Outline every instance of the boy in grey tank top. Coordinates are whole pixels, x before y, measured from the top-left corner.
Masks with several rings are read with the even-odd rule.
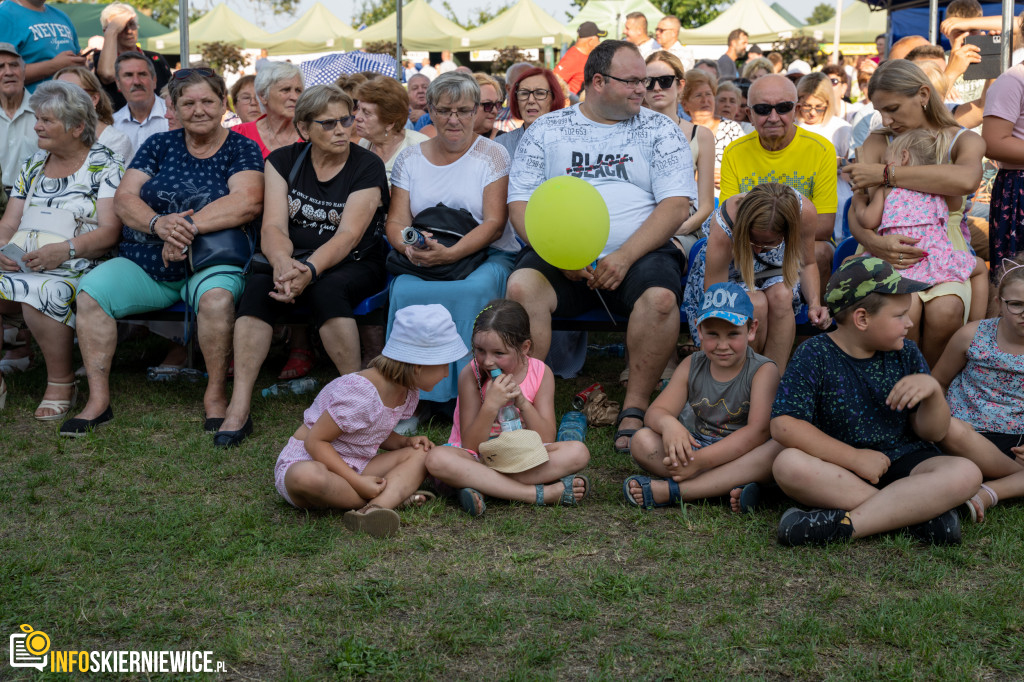
[[[770,439],[769,427],[772,403],[781,377],[774,362],[750,349],[759,322],[753,318],[753,306],[746,292],[734,282],[716,283],[705,292],[696,323],[703,349],[686,358],[675,371],[668,385],[648,409],[644,428],[635,434],[630,447],[635,463],[654,476],[632,475],[623,482],[623,493],[627,503],[647,509],[678,505],[682,502],[729,494],[733,510],[749,511],[757,504],[758,484],[770,482],[773,461],[782,448]]]

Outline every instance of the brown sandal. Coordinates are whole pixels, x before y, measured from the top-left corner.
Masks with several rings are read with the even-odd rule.
[[[400,522],[400,516],[392,509],[385,509],[373,504],[369,504],[357,511],[349,511],[344,514],[343,521],[345,527],[354,532],[363,532],[373,537],[381,538],[391,536],[399,532]]]

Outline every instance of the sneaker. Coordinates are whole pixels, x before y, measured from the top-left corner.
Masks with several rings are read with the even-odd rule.
[[[959,518],[954,509],[950,510],[928,521],[905,528],[907,533],[922,543],[940,545],[952,545],[961,543],[961,527]]]
[[[849,540],[852,534],[853,528],[848,518],[848,512],[840,509],[820,509],[805,511],[795,508],[790,508],[781,517],[777,535],[779,544],[790,546],[797,546],[807,544],[823,545],[831,542]]]

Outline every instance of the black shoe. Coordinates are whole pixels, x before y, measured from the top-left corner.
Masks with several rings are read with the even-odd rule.
[[[253,424],[250,416],[243,425],[241,429],[234,431],[220,431],[214,434],[213,441],[216,447],[226,448],[240,445],[244,439],[252,433],[253,429]]]
[[[64,422],[60,428],[59,435],[66,437],[71,437],[75,438],[87,435],[90,431],[94,430],[102,424],[112,420],[113,413],[109,404],[105,411],[97,417],[92,419],[73,418]]]
[[[214,418],[204,417],[204,432],[213,434],[218,432],[225,418]]]
[[[907,533],[922,543],[940,545],[952,545],[961,543],[961,527],[959,518],[954,510],[950,510],[928,521],[905,528]]]
[[[777,537],[780,544],[794,546],[809,544],[823,545],[831,542],[849,540],[853,531],[845,510],[837,509],[818,509],[806,512],[796,508],[790,508],[781,516]],[[848,523],[841,523],[846,519]]]

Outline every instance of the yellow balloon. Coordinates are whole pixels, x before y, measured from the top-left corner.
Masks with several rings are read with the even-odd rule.
[[[530,244],[541,258],[553,266],[565,270],[577,270],[590,265],[600,254],[608,240],[610,221],[607,205],[596,188],[582,179],[571,176],[560,176],[545,181],[532,194],[527,205],[525,215],[525,227]]]

